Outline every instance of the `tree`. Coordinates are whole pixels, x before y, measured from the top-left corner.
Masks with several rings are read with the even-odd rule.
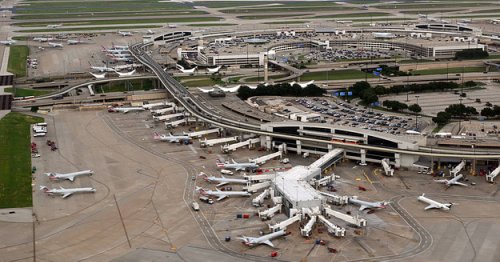
[[[416,114],[421,112],[422,110],[422,108],[417,104],[413,104],[409,106],[408,109]]]
[[[371,87],[371,86],[368,82],[364,81],[359,81],[361,82],[356,82],[351,88],[351,90],[353,94],[353,96],[361,97],[362,93],[367,89],[370,89]]]
[[[457,52],[456,51],[455,58],[456,60],[465,59],[479,59],[486,58],[490,55],[489,54],[488,52],[483,50],[484,49],[477,48],[479,49],[468,49]]]
[[[482,115],[480,116],[490,117],[494,117],[495,115],[495,113],[493,109],[489,107],[486,107],[482,109],[480,113]]]
[[[432,121],[439,125],[443,125],[447,124],[450,120],[452,115],[446,112],[440,111],[442,112],[438,112],[437,116],[432,118]]]
[[[36,113],[39,109],[39,107],[37,106],[32,106],[30,109],[30,111]]]
[[[362,96],[361,94],[362,103],[366,105],[369,105],[373,103],[378,101],[378,97],[373,89],[365,89],[367,90],[363,91]]]

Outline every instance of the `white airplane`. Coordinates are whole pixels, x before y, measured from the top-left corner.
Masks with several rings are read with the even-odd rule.
[[[33,41],[45,42],[55,40],[54,38],[50,37],[36,37],[32,39],[34,40]]]
[[[120,31],[120,29],[117,33],[122,36],[124,37],[127,36],[132,36],[133,34],[132,32],[126,31]]]
[[[148,29],[146,33],[148,35],[152,35],[156,33],[152,30],[150,29]]]
[[[381,209],[385,208],[388,204],[389,203],[385,201],[375,202],[371,202],[363,201],[353,197],[349,197],[348,201],[350,202],[348,203],[354,204],[360,206],[359,212],[365,209]]]
[[[130,71],[131,72],[122,73],[118,71],[115,70],[115,71],[119,76],[120,77],[125,77],[134,75],[136,72],[135,68],[134,70]]]
[[[165,141],[172,143],[177,143],[181,141],[189,141],[190,139],[191,138],[187,135],[172,135],[170,132],[169,135],[159,135],[159,134],[155,132],[153,135],[153,138],[154,140]]]
[[[197,66],[194,66],[196,67],[190,69],[186,69],[182,66],[178,64],[176,64],[177,69],[181,71],[183,73],[194,73],[197,68]]]
[[[62,24],[50,24],[45,27],[49,28],[57,28],[62,26]]]
[[[66,189],[62,187],[59,187],[59,189],[53,188],[54,189],[50,189],[45,186],[40,186],[40,190],[50,195],[57,194],[63,195],[62,196],[62,198],[65,198],[73,194],[74,193],[92,193],[96,192],[96,189],[88,187],[89,188],[74,188]]]
[[[427,18],[428,17],[427,14],[418,14],[418,17],[421,18]]]
[[[207,68],[208,72],[211,73],[216,73],[220,70],[222,66],[218,66],[214,68]]]
[[[144,111],[145,109],[141,107],[109,107],[108,110],[108,112],[121,112],[126,113],[136,111]]]
[[[445,179],[439,180],[433,180],[438,183],[442,183],[446,184],[447,187],[449,187],[453,185],[456,185],[467,186],[469,185],[459,182],[458,181],[464,177],[462,176],[464,175],[460,174],[449,180]]]
[[[63,48],[63,44],[61,43],[50,42],[48,43],[50,47],[55,48]]]
[[[407,130],[405,133],[409,135],[420,135],[423,134],[417,131],[411,130]]]
[[[76,39],[68,39],[67,42],[68,45],[73,45],[85,43],[85,42],[79,39],[75,40]]]
[[[203,172],[199,172],[201,173],[197,176],[204,176],[204,180],[211,183],[220,183],[215,186],[218,187],[231,183],[242,184],[248,184],[249,181],[245,179],[229,178],[227,178],[222,175],[220,176],[222,177],[209,176]]]
[[[398,37],[396,35],[392,33],[380,32],[373,32],[372,34],[374,38],[383,38],[387,39],[394,38]]]
[[[60,173],[45,173],[49,178],[51,180],[62,180],[66,179],[71,181],[73,182],[75,178],[75,177],[83,175],[93,175],[94,172],[91,170],[83,170],[85,171],[81,171],[75,172],[62,174]]]
[[[107,56],[110,57],[129,57],[133,56],[128,52],[130,51],[123,51],[119,50],[121,51],[114,51],[108,52]]]
[[[128,50],[129,48],[129,46],[127,45],[116,45],[112,44],[112,49],[119,50]]]
[[[106,72],[105,72],[102,74],[97,74],[90,72],[88,73],[91,74],[94,78],[99,79],[105,79],[106,75]]]
[[[314,83],[315,81],[316,80],[312,80],[310,81],[305,83],[301,83],[303,84],[294,81],[289,84],[292,86],[295,84],[297,84],[302,88],[304,88]]]
[[[491,19],[490,21],[491,23],[497,25],[495,24],[500,24],[500,19]]]
[[[226,162],[227,163],[223,163],[218,160],[217,160],[216,164],[218,168],[225,169],[234,169],[235,171],[239,171],[249,169],[255,169],[259,168],[259,164],[258,166],[257,164],[252,162],[244,163],[239,163],[232,159],[232,163]]]
[[[202,92],[204,93],[208,93],[214,91],[214,88],[208,89],[197,88]]]
[[[351,24],[352,22],[352,20],[338,20],[335,22],[339,23],[344,24]]]
[[[131,58],[129,57],[112,57],[109,59],[111,59],[116,62],[126,62],[131,61]]]
[[[217,85],[214,86],[220,89],[224,92],[233,93],[238,91],[238,90],[241,86],[242,85],[233,86],[235,87],[227,88],[221,87]]]
[[[446,210],[450,210],[450,209],[453,204],[454,203],[444,204],[440,203],[434,200],[425,197],[425,193],[421,194],[423,195],[417,197],[418,200],[423,202],[429,204],[428,206],[423,209],[426,210],[431,209],[433,208]]]
[[[114,72],[115,70],[113,68],[105,66],[94,66],[90,65],[90,67],[93,71],[94,70],[101,72]]]
[[[8,40],[4,40],[0,41],[0,44],[8,45],[12,45],[18,42],[15,40],[10,39]]]
[[[280,230],[269,234],[258,237],[248,237],[244,236],[237,238],[243,240],[243,244],[247,246],[252,247],[261,244],[265,244],[271,247],[275,247],[274,246],[271,241],[271,240],[276,238],[282,236],[286,235],[286,232],[284,230]]]
[[[222,191],[216,188],[216,191],[210,190],[204,190],[204,189],[200,187],[196,187],[196,191],[197,191],[201,194],[207,196],[212,196],[217,197],[216,201],[218,201],[222,200],[227,197],[232,196],[250,196],[252,195],[248,192],[244,191]]]

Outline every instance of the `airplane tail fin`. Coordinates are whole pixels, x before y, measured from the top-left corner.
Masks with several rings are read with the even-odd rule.
[[[154,132],[153,135],[153,139],[157,140],[160,139],[160,135],[156,132]]]
[[[203,173],[205,172],[201,172],[197,175],[199,176],[203,176],[207,177],[207,174]]]
[[[40,186],[40,190],[46,192],[49,190],[46,186]]]

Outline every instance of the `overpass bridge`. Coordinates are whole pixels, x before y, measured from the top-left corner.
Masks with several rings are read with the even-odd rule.
[[[133,45],[130,49],[132,54],[138,61],[142,63],[155,74],[163,85],[182,106],[194,116],[198,117],[199,119],[218,126],[243,132],[257,134],[265,137],[270,140],[272,137],[326,144],[332,145],[336,147],[361,150],[370,150],[391,153],[407,154],[415,156],[444,157],[467,159],[496,159],[500,158],[500,153],[475,152],[474,155],[468,152],[452,150],[430,150],[432,151],[397,148],[392,148],[380,146],[375,146],[363,144],[347,144],[335,141],[320,139],[315,138],[276,132],[271,132],[261,129],[260,125],[246,123],[240,120],[224,117],[213,113],[211,109],[201,103],[178,82],[174,78],[164,71],[162,67],[147,54],[146,50],[152,43],[141,43]]]

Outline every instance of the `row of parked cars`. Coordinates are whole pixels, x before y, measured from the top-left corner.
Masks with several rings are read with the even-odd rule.
[[[359,107],[348,103],[327,101],[326,99],[315,98],[311,99],[305,98],[295,99],[295,102],[311,110],[329,116],[325,116],[326,119],[331,118],[334,122],[338,122],[342,125],[345,125],[367,129],[380,132],[384,132],[394,134],[399,134],[413,128],[412,123],[407,119],[403,117],[391,115],[386,115],[382,113],[370,111],[369,109]]]

